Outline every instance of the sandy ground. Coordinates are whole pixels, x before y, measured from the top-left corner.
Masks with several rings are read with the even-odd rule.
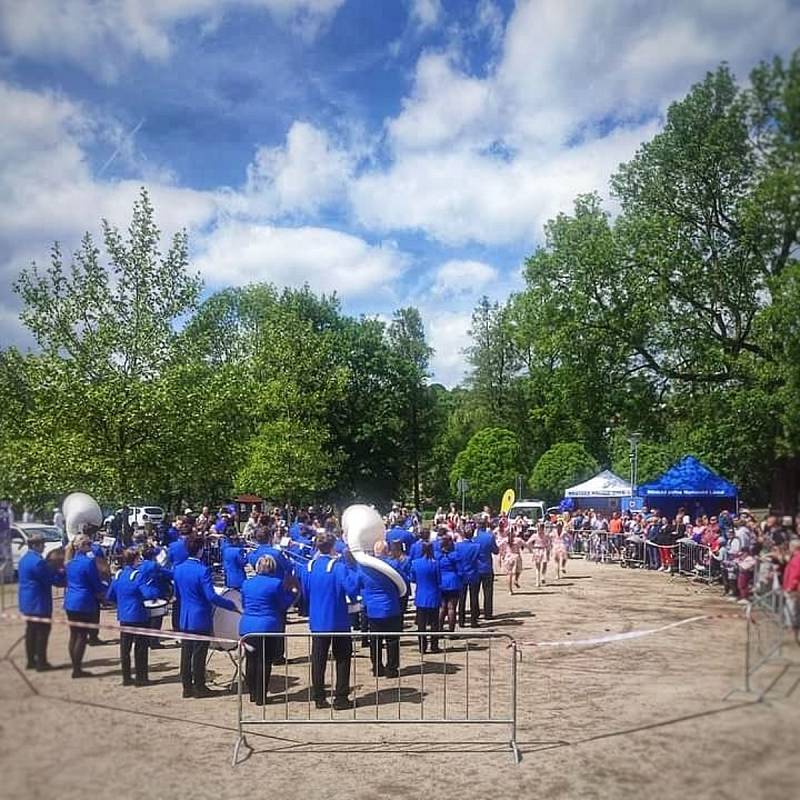
[[[170,647],[151,654],[152,687],[121,688],[116,644],[88,650],[86,666],[96,678],[72,682],[67,668],[44,674],[25,672],[21,647],[0,664],[0,797],[82,799],[89,793],[102,797],[215,798],[253,794],[282,798],[483,798],[491,796],[565,798],[800,798],[800,668],[775,662],[756,673],[756,686],[769,689],[762,703],[745,694],[725,695],[742,685],[744,622],[727,618],[693,624],[648,637],[608,644],[567,648],[536,648],[523,644],[519,675],[519,744],[523,760],[516,766],[507,748],[507,728],[487,725],[287,725],[254,727],[247,734],[252,751],[235,769],[229,765],[236,735],[237,698],[226,693],[204,700],[182,700],[177,672],[178,649]],[[535,590],[531,571],[524,572],[522,591],[511,598],[496,581],[496,622],[480,628],[514,636],[519,641],[571,640],[655,627],[698,614],[732,614],[738,608],[720,599],[718,589],[695,586],[683,579],[572,560],[567,578]],[[445,667],[442,656],[426,664],[422,675],[414,646],[403,645],[401,681],[382,681],[378,688],[379,717],[410,719],[444,714],[464,718],[468,685],[471,717],[487,713],[490,651],[494,716],[508,712],[510,650],[475,640],[471,642],[468,680],[465,642],[454,642]],[[288,693],[292,718],[308,718],[305,638],[291,641],[289,668],[280,668],[271,687]],[[356,669],[357,719],[375,718],[375,682],[368,675],[366,651],[360,649]],[[211,682],[222,688],[232,677],[232,667],[225,653],[216,653],[209,664]],[[49,656],[54,665],[66,661],[66,628],[55,626]],[[4,622],[0,627],[0,652],[6,652],[23,631],[20,623]],[[800,662],[800,648],[790,644],[784,654]],[[267,706],[268,715],[284,714],[284,706]],[[306,630],[300,622],[289,630]]]

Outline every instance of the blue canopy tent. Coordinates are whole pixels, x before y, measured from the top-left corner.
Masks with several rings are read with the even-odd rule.
[[[672,516],[681,506],[693,519],[701,513],[710,514],[717,514],[724,509],[735,512],[738,506],[738,490],[734,485],[717,474],[693,456],[686,456],[656,479],[638,487],[637,494],[644,499],[647,507],[658,509],[663,515]]]

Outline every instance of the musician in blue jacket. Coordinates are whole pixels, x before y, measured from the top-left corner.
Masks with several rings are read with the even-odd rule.
[[[72,622],[81,623],[81,626],[71,625],[68,649],[72,665],[72,678],[88,678],[91,674],[81,669],[90,629],[83,626],[95,623],[99,612],[99,598],[104,597],[107,589],[101,580],[95,559],[89,557],[92,543],[90,537],[79,533],[67,548],[65,573],[67,585],[63,605],[68,618]]]
[[[230,588],[240,589],[246,578],[245,567],[248,560],[244,548],[241,544],[237,533],[231,532],[228,538],[228,543],[222,547],[222,560],[225,579],[225,585]]]
[[[123,552],[120,558],[121,569],[112,581],[105,598],[117,605],[117,618],[122,629],[120,633],[120,655],[123,685],[144,686],[148,684],[148,636],[124,630],[125,627],[148,628],[149,616],[143,601],[158,599],[158,590],[156,586],[147,582],[139,567],[140,559],[138,553],[130,549]],[[135,681],[131,677],[131,648],[134,653]]]
[[[63,569],[57,571],[50,568],[42,555],[45,543],[42,535],[34,534],[27,541],[28,550],[18,563],[18,607],[23,615],[48,619],[52,618],[52,587],[56,585],[63,586],[65,582],[65,573]],[[51,626],[49,622],[27,621],[25,636],[26,658],[26,668],[44,671],[52,668],[47,660],[47,647]]]
[[[368,619],[370,633],[386,633],[402,631],[402,621],[400,599],[400,594],[394,582],[383,573],[369,567],[359,565],[361,584],[361,593]],[[372,636],[370,640],[370,652],[373,675],[397,678],[399,674],[399,638],[391,636]],[[384,557],[386,545],[385,541],[381,540],[376,543],[375,557]],[[384,668],[382,652],[384,640],[386,644],[386,664]]]
[[[390,552],[387,561],[403,578],[408,586],[411,578],[411,560],[405,553],[403,549],[403,545],[399,540],[395,539],[390,545]],[[404,620],[408,607],[410,596],[410,592],[407,591],[400,599],[401,611],[401,618]]]
[[[190,557],[174,569],[174,577],[176,597],[179,603],[179,628],[181,632],[194,633],[209,636],[213,631],[212,615],[214,605],[237,613],[237,607],[233,602],[215,592],[210,568],[201,563],[204,543],[200,537],[192,537],[185,543]],[[181,643],[181,678],[183,686],[183,697],[207,697],[213,694],[206,685],[206,674],[205,665],[209,642],[184,639]]]
[[[385,536],[386,542],[390,549],[394,542],[401,543],[403,551],[407,556],[415,542],[416,538],[413,533],[396,523],[392,528],[388,530]]]
[[[349,632],[348,597],[352,599],[358,595],[360,584],[359,574],[350,555],[338,558],[334,556],[335,536],[328,532],[322,532],[316,538],[317,554],[301,574],[303,591],[306,598],[309,616],[309,627],[313,635],[311,654],[313,695],[317,709],[330,707],[325,695],[325,677],[328,654],[331,648],[336,665],[336,685],[334,697],[334,708],[341,710],[349,707],[348,697],[350,690],[351,643],[349,638],[326,635],[335,632]]]
[[[292,563],[288,557],[277,547],[272,544],[272,533],[265,527],[259,526],[255,534],[257,545],[256,549],[248,555],[248,563],[254,568],[258,560],[265,555],[270,555],[275,561],[275,575],[282,579],[294,572]]]
[[[458,605],[458,619],[460,627],[465,627],[466,615],[466,602],[469,595],[470,609],[470,627],[478,628],[480,584],[480,547],[473,541],[474,531],[474,526],[470,523],[464,526],[463,539],[455,545],[455,552],[461,563],[463,583]]]
[[[493,591],[494,583],[493,556],[498,554],[499,550],[495,536],[489,528],[486,520],[482,519],[474,539],[480,551],[479,562],[480,583],[483,594],[483,612],[485,620],[491,620],[493,616]]]
[[[423,528],[420,530],[419,537],[412,545],[408,553],[408,557],[412,562],[417,559],[423,556],[423,549],[425,544],[430,542],[431,533],[430,529]]]
[[[432,544],[428,541],[424,541],[422,548],[422,554],[411,562],[411,579],[415,586],[415,599],[417,628],[419,632],[431,631],[437,633],[440,629],[439,619],[441,600],[441,591],[440,586],[441,580],[439,564],[438,560],[434,557]],[[432,635],[430,639],[430,651],[434,653],[439,652],[439,638]],[[421,652],[426,653],[428,649],[429,637],[419,637],[419,647]]]
[[[437,558],[440,572],[441,605],[440,612],[440,629],[444,631],[444,622],[446,618],[450,632],[455,631],[457,605],[460,598],[463,584],[461,561],[454,552],[452,539],[448,534],[437,538],[439,545],[439,554]]]
[[[151,546],[145,546],[142,551],[142,560],[137,567],[144,582],[156,588],[158,592],[157,597],[168,601],[173,594],[172,585],[173,575],[172,570],[160,565],[157,560],[160,550]],[[158,615],[149,618],[147,626],[155,630],[161,630],[164,616]],[[162,647],[161,641],[157,636],[150,637],[149,646],[153,649],[158,649]],[[177,629],[177,618],[174,618],[174,628]]]
[[[286,580],[278,577],[276,560],[270,555],[262,555],[255,564],[255,575],[247,579],[241,587],[242,605],[242,615],[239,626],[239,636],[260,633],[280,633],[284,631],[286,612],[296,598],[296,593],[287,588]],[[256,637],[245,643],[246,661],[246,678],[251,701],[261,706],[266,703],[272,667],[283,641],[283,636]]]

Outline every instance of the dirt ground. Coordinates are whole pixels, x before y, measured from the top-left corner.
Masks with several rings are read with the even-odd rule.
[[[20,646],[0,666],[0,796],[18,798],[152,797],[157,798],[216,798],[245,796],[409,800],[420,797],[671,798],[736,798],[789,800],[800,796],[800,667],[774,662],[756,673],[756,686],[769,689],[763,702],[741,693],[724,700],[729,691],[742,687],[745,626],[741,619],[725,618],[691,624],[655,635],[606,644],[565,648],[521,647],[518,702],[521,763],[516,766],[507,747],[506,727],[483,725],[290,725],[252,727],[240,765],[229,765],[236,736],[237,697],[222,693],[206,700],[182,700],[177,669],[179,649],[171,647],[151,653],[151,687],[121,688],[116,644],[88,649],[86,667],[97,677],[73,682],[66,667],[49,673],[26,673]],[[699,614],[733,614],[741,609],[721,599],[718,589],[694,585],[684,579],[571,560],[567,578],[535,590],[531,571],[524,572],[522,591],[510,598],[496,579],[496,622],[480,628],[510,634],[521,642],[580,639],[655,627]],[[454,642],[447,667],[433,659],[420,675],[419,657],[411,643],[401,648],[401,682],[381,680],[378,692],[380,718],[398,717],[408,721],[424,712],[427,719],[443,712],[444,678],[448,678],[447,715],[463,718],[468,684],[472,716],[487,713],[490,649],[494,716],[508,709],[510,650],[471,641],[468,679],[465,642]],[[278,668],[272,687],[288,692],[292,718],[308,716],[304,638],[291,641],[289,668]],[[367,651],[359,650],[356,672],[357,719],[374,718],[375,680],[368,677]],[[211,682],[222,688],[234,672],[225,653],[215,653],[209,665]],[[66,659],[66,628],[55,625],[50,645],[50,661],[60,666]],[[5,653],[22,632],[22,624],[5,621],[0,626],[0,652]],[[800,648],[790,643],[784,654],[800,662]],[[269,706],[265,714],[284,714],[283,706]],[[289,630],[306,630],[300,622]]]

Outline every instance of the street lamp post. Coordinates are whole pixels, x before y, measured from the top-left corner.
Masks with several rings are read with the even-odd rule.
[[[632,499],[636,492],[638,480],[638,447],[643,435],[638,432],[634,432],[629,435],[628,439],[631,449],[630,453],[631,471],[631,493]]]

